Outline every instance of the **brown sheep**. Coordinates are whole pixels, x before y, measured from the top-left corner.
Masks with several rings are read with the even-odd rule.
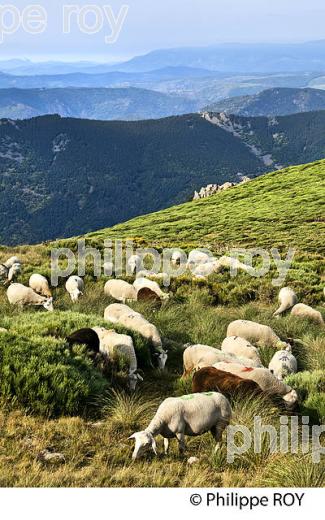
[[[192,389],[193,393],[198,393],[214,391],[220,392],[228,398],[240,393],[242,394],[261,393],[261,390],[257,383],[253,381],[243,379],[230,373],[219,370],[213,367],[206,367],[199,370],[194,374],[192,382]]]

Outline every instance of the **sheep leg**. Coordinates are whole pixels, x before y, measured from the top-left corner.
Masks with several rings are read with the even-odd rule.
[[[225,426],[220,426],[214,425],[216,426],[212,427],[210,431],[216,442],[216,447],[215,445],[214,453],[215,453],[219,450],[221,443],[222,439],[222,435],[225,428]]]
[[[181,455],[183,455],[185,451],[185,438],[184,433],[176,433],[176,437],[178,441],[179,445],[179,451]]]
[[[168,438],[164,438],[164,451],[165,455],[168,455],[169,445],[169,440]]]

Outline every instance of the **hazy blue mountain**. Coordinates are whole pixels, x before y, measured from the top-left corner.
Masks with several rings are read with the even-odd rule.
[[[49,114],[57,114],[64,116],[89,119],[108,120],[116,119],[121,120],[153,119],[192,112],[198,110],[199,106],[194,102],[176,96],[172,96],[158,92],[134,88],[112,89],[98,88],[62,88],[58,89],[0,89],[0,118],[23,119]]]
[[[155,211],[189,199],[196,190],[210,183],[221,184],[226,181],[238,181],[240,175],[254,176],[283,166],[317,160],[325,156],[325,111],[270,118],[249,118],[212,114],[209,121],[198,114],[135,122],[82,120],[47,116],[22,121],[0,120],[0,243],[16,244],[77,235],[125,221],[137,215]]]
[[[123,64],[119,64],[114,67],[120,70],[131,72],[147,71],[169,66],[184,66],[204,68],[224,72],[241,72],[245,73],[254,72],[287,72],[320,71],[325,70],[325,40],[320,41],[292,44],[281,44],[275,43],[263,44],[259,43],[255,44],[232,43],[206,47],[182,48],[156,50],[145,55],[136,57]]]
[[[228,114],[235,114],[245,116],[277,116],[312,111],[325,110],[325,90],[306,88],[297,89],[293,88],[276,88],[266,90],[258,94],[250,96],[241,96],[225,99],[208,106],[203,110],[215,112],[224,112]]]

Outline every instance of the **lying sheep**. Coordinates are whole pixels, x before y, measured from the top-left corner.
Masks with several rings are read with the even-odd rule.
[[[151,342],[155,350],[155,354],[158,359],[158,367],[164,370],[167,359],[167,353],[163,348],[161,338],[157,328],[152,324],[150,323],[139,313],[127,306],[122,304],[112,304],[105,309],[104,316],[105,320],[111,323],[117,323],[124,326],[129,329],[137,332]]]
[[[138,372],[138,368],[136,355],[132,338],[127,335],[117,333],[113,330],[109,330],[99,327],[94,327],[93,331],[98,335],[100,342],[99,348],[101,353],[105,355],[108,359],[123,358],[128,363],[129,369],[128,380],[129,378],[129,387],[131,391],[135,391],[136,387],[138,381],[143,381],[143,379]]]
[[[105,295],[109,296],[120,302],[124,303],[129,300],[130,301],[137,301],[137,293],[134,287],[130,284],[125,281],[121,280],[117,280],[110,280],[105,284],[104,291]]]
[[[65,287],[70,296],[71,299],[74,303],[78,301],[79,297],[83,295],[84,289],[84,283],[82,279],[78,276],[73,276],[69,277],[65,285]]]
[[[274,312],[273,316],[276,317],[280,315],[288,310],[294,306],[297,302],[297,297],[295,293],[292,289],[288,287],[285,287],[280,290],[278,298],[280,303],[280,307]]]
[[[127,270],[132,274],[134,274],[142,268],[142,259],[140,255],[131,255],[127,261]]]
[[[223,342],[221,346],[221,351],[226,352],[224,353],[232,354],[238,357],[247,358],[254,362],[255,366],[259,366],[262,367],[262,365],[258,350],[258,349],[250,344],[246,339],[236,336],[231,336],[226,338]]]
[[[271,327],[254,322],[246,320],[236,320],[231,323],[228,327],[227,332],[227,337],[238,336],[247,340],[258,346],[268,346],[278,348],[286,348],[288,345],[279,338],[276,334],[271,328]]]
[[[52,297],[52,293],[49,286],[48,280],[43,276],[39,274],[32,274],[29,280],[29,287],[31,288],[37,293],[41,295],[49,298]]]
[[[183,365],[184,369],[182,377],[184,378],[188,376],[193,372],[201,368],[211,366],[220,361],[234,361],[242,363],[244,365],[254,366],[254,362],[246,358],[238,358],[232,354],[228,354],[210,346],[197,344],[199,345],[190,345],[185,348],[183,355]]]
[[[100,340],[98,335],[93,329],[89,328],[84,328],[76,331],[69,335],[66,339],[69,346],[70,350],[74,344],[82,345],[86,345],[89,351],[95,356],[99,353]]]
[[[148,279],[144,277],[140,278],[137,278],[133,284],[136,294],[138,300],[147,299],[151,292],[154,297],[163,300],[169,300],[169,295],[161,290],[157,282]]]
[[[291,311],[291,315],[297,317],[305,319],[308,319],[320,325],[324,325],[324,321],[321,313],[318,311],[307,305],[301,303],[294,306]]]
[[[8,300],[11,305],[17,305],[22,307],[27,306],[42,306],[48,311],[53,311],[53,297],[48,298],[38,294],[32,289],[21,284],[14,283],[8,288],[7,292],[7,296]]]
[[[215,364],[214,367],[222,371],[231,373],[243,379],[254,381],[259,386],[262,391],[268,395],[277,395],[282,397],[288,408],[292,408],[296,405],[298,398],[296,391],[281,381],[266,368],[259,368],[245,367],[239,364],[235,363],[220,362]]]
[[[257,394],[261,392],[260,388],[256,382],[244,379],[228,372],[221,371],[214,367],[206,367],[199,370],[194,374],[192,382],[192,389],[193,393],[199,393],[211,391],[219,392],[229,398],[239,394],[250,394],[254,393]]]
[[[279,380],[283,380],[287,375],[293,374],[297,372],[297,361],[291,352],[291,348],[290,346],[285,350],[277,351],[269,364],[269,368],[270,372],[274,374]]]
[[[222,433],[229,423],[231,418],[232,412],[229,402],[222,394],[214,392],[208,393],[196,394],[167,398],[159,407],[154,417],[147,428],[143,431],[135,433],[128,438],[135,440],[135,447],[132,457],[134,460],[140,458],[150,447],[157,456],[157,449],[155,437],[160,434],[164,439],[164,446],[165,454],[168,454],[169,444],[169,439],[177,437],[180,453],[184,453],[185,449],[185,435],[192,436],[198,436],[210,431],[217,443],[216,451],[222,439]]]

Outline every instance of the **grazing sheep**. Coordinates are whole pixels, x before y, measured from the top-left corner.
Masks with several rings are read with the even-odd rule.
[[[254,322],[246,320],[236,320],[231,323],[228,327],[227,332],[227,337],[238,336],[247,340],[258,346],[269,346],[277,348],[286,348],[287,344],[281,340],[269,326],[264,325]]]
[[[109,296],[120,302],[124,303],[129,300],[130,301],[137,301],[137,293],[134,287],[130,284],[123,280],[117,280],[113,279],[108,281],[105,285],[104,290],[105,295]]]
[[[205,252],[198,250],[193,250],[189,253],[188,258],[187,267],[191,269],[201,264],[209,263],[213,261],[214,259],[213,257]]]
[[[53,297],[47,298],[38,294],[32,289],[21,284],[14,283],[8,288],[7,292],[7,296],[8,300],[11,305],[18,305],[22,307],[27,306],[42,306],[48,311],[53,311]]]
[[[160,369],[164,369],[167,359],[167,353],[163,348],[161,338],[157,328],[152,324],[150,323],[139,313],[127,306],[122,304],[112,304],[105,309],[104,316],[105,320],[111,323],[117,323],[122,325],[129,329],[137,332],[151,342],[155,350],[155,354],[158,359],[158,366]]]
[[[169,284],[170,279],[170,275],[164,272],[160,273],[156,273],[153,271],[142,270],[137,273],[136,277],[139,278],[144,278],[163,281],[162,282],[165,284]]]
[[[205,277],[204,278],[208,277],[214,273],[218,270],[218,262],[210,259],[210,261],[196,265],[194,268],[192,266],[191,270],[192,274],[196,276],[197,278],[202,277],[200,278]]]
[[[20,259],[16,256],[12,256],[14,257],[10,257],[3,265],[7,267],[9,269],[15,264],[21,264],[21,263]]]
[[[243,379],[255,381],[263,392],[269,395],[277,395],[282,397],[288,408],[294,407],[298,401],[298,397],[296,391],[281,381],[266,368],[259,368],[245,367],[239,364],[235,363],[220,362],[215,364],[214,367],[222,371],[231,373]]]
[[[79,297],[83,295],[84,289],[84,283],[82,279],[78,276],[73,276],[69,277],[65,285],[65,287],[70,296],[71,299],[74,303],[78,301]]]
[[[113,262],[105,262],[103,265],[103,269],[105,277],[106,276],[112,276],[114,273],[114,266]]]
[[[53,296],[52,295],[49,285],[48,280],[43,276],[39,274],[32,274],[29,280],[29,287],[31,288],[37,293],[41,295],[49,298]]]
[[[238,357],[247,358],[254,362],[255,366],[259,366],[262,367],[262,365],[258,350],[258,349],[250,344],[246,339],[236,336],[231,336],[226,338],[223,342],[221,346],[221,351],[226,352],[224,353],[232,354]]]
[[[91,352],[95,355],[99,353],[100,340],[98,335],[93,329],[89,328],[84,328],[76,331],[71,334],[66,338],[70,348],[75,344],[82,345],[86,345]]]
[[[130,274],[134,274],[142,268],[142,260],[141,256],[137,255],[134,255],[130,256],[127,262],[127,264],[128,270],[132,273]]]
[[[171,264],[174,266],[180,266],[183,259],[186,259],[186,255],[183,252],[175,250],[176,251],[173,251],[171,258]]]
[[[146,278],[142,277],[143,278],[137,278],[133,284],[134,289],[135,289],[138,300],[145,299],[149,290],[155,296],[159,299],[164,300],[169,300],[169,295],[161,290],[157,282],[150,280]],[[145,293],[144,298],[142,298],[142,291]]]
[[[0,278],[1,282],[5,285],[7,285],[13,282],[17,279],[18,274],[22,273],[21,272],[21,264],[19,263],[14,263],[12,266],[8,267],[4,264],[0,264]]]
[[[194,374],[192,382],[192,389],[193,393],[199,393],[211,391],[220,392],[228,398],[240,394],[262,393],[261,392],[260,388],[256,382],[244,379],[228,372],[221,371],[214,367],[206,367],[199,370]]]
[[[238,358],[232,354],[228,354],[210,346],[197,344],[199,345],[190,345],[185,348],[183,355],[183,361],[184,371],[182,377],[184,378],[191,374],[192,372],[201,368],[211,366],[218,362],[225,361],[238,362],[245,365],[255,366],[253,361],[246,358]]]
[[[308,319],[320,325],[324,325],[324,321],[322,316],[320,312],[307,305],[301,303],[294,306],[291,311],[291,315],[301,318],[306,319]]]
[[[274,374],[279,380],[283,380],[287,375],[293,374],[297,372],[297,361],[291,352],[291,348],[290,346],[285,350],[277,351],[269,364],[269,368],[270,372]]]
[[[180,453],[184,453],[185,449],[185,435],[192,436],[198,436],[210,431],[217,443],[216,448],[217,449],[222,439],[222,433],[229,423],[231,418],[232,412],[229,402],[222,394],[214,392],[202,393],[168,398],[162,402],[148,427],[143,431],[135,433],[128,438],[135,440],[135,447],[132,457],[135,460],[142,456],[148,449],[152,448],[153,452],[157,455],[157,449],[155,437],[160,434],[164,439],[164,446],[165,454],[168,454],[169,444],[169,439],[177,437]]]
[[[126,360],[129,366],[129,372],[128,376],[129,380],[129,387],[131,391],[135,391],[138,380],[143,381],[143,379],[138,372],[137,359],[132,338],[127,335],[117,333],[113,330],[109,330],[99,327],[94,327],[93,330],[98,336],[100,343],[99,349],[101,353],[105,355],[108,359],[115,358],[122,358]]]
[[[237,270],[241,270],[245,272],[249,272],[250,268],[251,267],[241,262],[237,259],[233,257],[225,256],[221,256],[217,261],[216,270],[219,271],[223,269],[221,268],[229,268]]]
[[[280,315],[294,306],[297,302],[297,297],[295,293],[292,289],[288,287],[285,287],[280,290],[278,298],[280,303],[280,307],[274,312],[273,316],[276,317]]]

